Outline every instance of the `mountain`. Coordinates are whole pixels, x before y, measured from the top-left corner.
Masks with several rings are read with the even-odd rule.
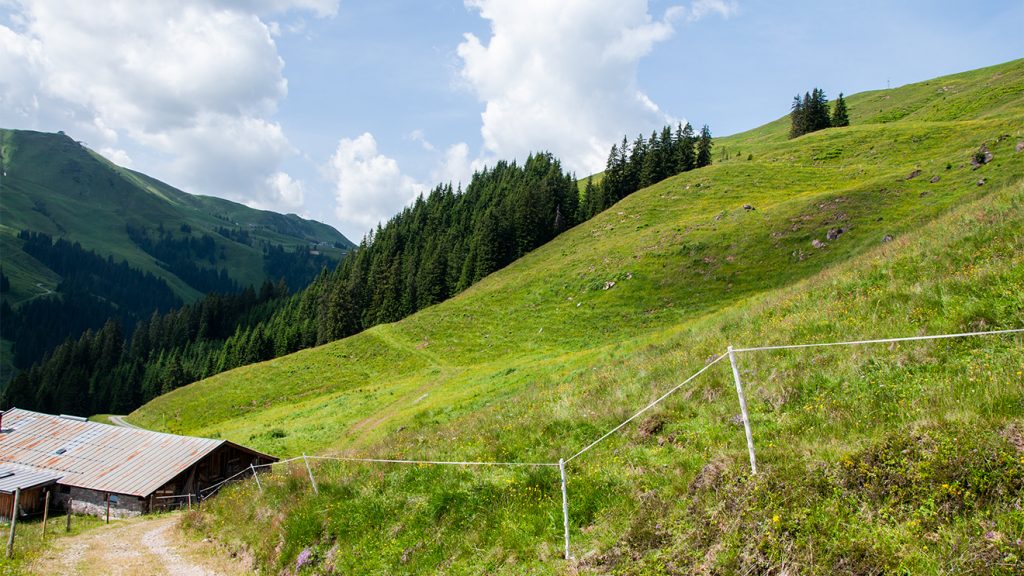
[[[66,338],[103,325],[107,318],[117,317],[127,330],[136,320],[195,301],[207,292],[230,293],[284,278],[291,290],[301,289],[326,266],[332,266],[353,244],[331,226],[295,216],[254,209],[223,199],[189,194],[141,173],[119,167],[66,135],[0,129],[0,235],[5,311],[2,369],[6,381],[14,363],[24,369]]]
[[[149,428],[232,439],[281,456],[312,454],[455,461],[552,462],[569,457],[723,353],[726,348],[1024,328],[1024,59],[1009,63],[889,90],[847,96],[851,125],[788,139],[788,118],[715,142],[715,163],[641,190],[446,302],[340,341],[215,376],[159,397],[131,415],[131,422]],[[562,561],[561,495],[558,469],[407,466],[322,461],[314,468],[319,496],[307,485],[303,466],[228,489],[188,520],[193,529],[248,551],[268,572],[289,569],[300,555],[324,573],[763,573],[1016,572],[1021,568],[1019,496],[1024,489],[1024,343],[1018,336],[740,354],[760,472],[751,476],[731,373],[725,361],[567,466],[573,561]]]
[[[3,169],[0,211],[0,238],[4,255],[4,273],[11,279],[10,303],[15,306],[46,291],[55,289],[60,275],[22,251],[16,235],[24,229],[70,240],[102,256],[127,261],[130,266],[165,280],[179,297],[190,302],[205,293],[174,274],[132,240],[128,228],[146,230],[152,236],[159,227],[178,238],[210,236],[218,253],[214,263],[203,266],[222,268],[241,286],[260,285],[266,277],[261,242],[284,246],[288,250],[318,244],[336,259],[354,244],[330,226],[296,216],[257,210],[220,198],[191,195],[141,173],[117,166],[64,134],[0,129],[0,159]],[[249,245],[218,234],[218,230],[247,233]]]

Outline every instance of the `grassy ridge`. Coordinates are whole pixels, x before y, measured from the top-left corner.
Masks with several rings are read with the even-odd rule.
[[[1014,151],[1024,113],[1024,61],[935,81],[848,99],[854,126],[786,140],[784,121],[717,142],[735,158],[643,190],[446,303],[340,342],[215,377],[159,398],[131,416],[138,425],[231,438],[280,454],[346,451],[386,456],[553,461],[588,443],[730,344],[744,345],[1024,326],[1022,254],[1024,156]],[[801,572],[964,571],[994,557],[1011,565],[1009,543],[1024,533],[1024,518],[1012,509],[1024,476],[1012,421],[1020,421],[1023,354],[1019,338],[741,357],[764,474],[746,479],[742,431],[732,423],[736,408],[727,366],[718,366],[674,400],[570,466],[570,489],[576,570],[627,573],[769,571],[791,566]],[[287,567],[308,546],[318,567],[367,572],[523,572],[561,572],[557,474],[541,471],[397,469],[326,464],[319,467],[323,496],[313,498],[297,473],[269,481],[268,496],[251,507],[252,486],[238,487],[192,520],[195,527],[254,551],[267,566]],[[996,156],[992,163],[972,171],[968,159],[985,142]],[[966,106],[969,95],[984,95],[984,107]],[[958,98],[935,88],[956,85]],[[826,232],[845,229],[834,241]]]
[[[217,266],[228,268],[229,275],[242,286],[259,285],[264,279],[261,246],[247,246],[225,239],[215,232],[217,227],[232,228],[236,222],[256,239],[291,247],[308,244],[310,240],[348,242],[340,233],[323,224],[250,208],[222,199],[190,195],[138,172],[119,167],[65,135],[0,129],[0,161],[6,174],[3,178],[3,201],[0,205],[0,247],[4,255],[4,271],[11,278],[12,290],[9,299],[13,307],[56,286],[60,279],[44,265],[21,251],[16,235],[23,228],[80,242],[85,249],[127,260],[131,266],[164,279],[187,302],[201,296],[197,291],[158,264],[130,240],[126,232],[126,224],[154,229],[160,224],[179,235],[178,228],[184,224],[192,226],[194,236],[204,233],[213,237],[226,256]]]

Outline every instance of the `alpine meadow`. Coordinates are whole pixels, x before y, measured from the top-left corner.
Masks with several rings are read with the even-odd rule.
[[[712,142],[711,164],[680,173],[624,197],[445,301],[324,345],[234,369],[160,395],[128,416],[130,423],[154,430],[231,440],[291,460],[257,477],[242,476],[183,517],[186,532],[252,561],[253,569],[267,574],[1019,574],[1024,565],[1024,336],[1017,333],[946,339],[737,353],[759,470],[752,474],[732,373],[725,358],[565,466],[570,558],[566,560],[559,467],[442,465],[344,461],[337,458],[454,462],[555,463],[571,457],[733,347],[740,348],[1024,329],[1024,59],[999,65],[896,88],[844,96],[849,124],[791,136],[791,117]]]

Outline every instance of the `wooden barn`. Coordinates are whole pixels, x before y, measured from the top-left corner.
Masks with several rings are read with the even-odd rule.
[[[0,470],[11,468],[6,485],[0,477],[0,508],[9,515],[12,502],[4,503],[7,487],[22,488],[21,509],[25,514],[47,488],[52,489],[51,506],[80,513],[118,517],[132,516],[181,504],[186,499],[196,500],[202,489],[212,486],[250,467],[276,462],[276,458],[228,441],[176,435],[86,421],[80,418],[45,414],[13,408],[3,413],[0,423]]]
[[[40,471],[26,467],[8,464],[2,464],[0,468],[0,520],[9,521],[12,516],[15,493],[19,491],[19,510],[21,514],[29,516],[42,513],[45,502],[45,494],[55,486],[56,482],[61,476],[55,473]]]

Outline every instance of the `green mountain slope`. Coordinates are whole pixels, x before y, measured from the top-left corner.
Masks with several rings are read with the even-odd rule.
[[[158,398],[132,415],[134,424],[186,433],[226,437],[284,456],[318,452],[429,459],[553,462],[572,454],[732,345],[741,346],[1024,327],[1024,151],[1024,64],[1023,60],[915,85],[848,97],[852,125],[788,140],[786,119],[715,143],[732,158],[642,190],[444,304],[329,345],[219,375]],[[371,573],[778,573],[929,573],[1019,569],[1024,518],[1014,506],[1024,489],[1024,347],[1020,338],[1003,338],[740,356],[762,472],[750,478],[729,368],[721,363],[665,404],[571,464],[569,488],[574,562],[560,560],[560,496],[557,471],[374,466],[328,463],[315,468],[322,495],[314,497],[299,470],[269,478],[261,486],[234,487],[189,522],[233,546],[247,546],[266,567],[288,568],[305,547],[313,553],[314,570]],[[969,161],[983,143],[993,160],[975,170]]]
[[[131,240],[125,227],[170,230],[180,237],[210,235],[223,256],[216,264],[241,286],[258,285],[265,279],[261,241],[281,245],[290,250],[313,243],[326,243],[325,250],[336,255],[353,244],[331,227],[295,216],[252,209],[223,199],[190,195],[143,174],[117,166],[63,134],[53,134],[16,130],[0,130],[0,154],[3,170],[0,209],[0,247],[4,256],[4,271],[11,279],[10,303],[14,306],[56,287],[60,280],[57,274],[20,249],[17,233],[26,229],[79,242],[87,250],[126,261],[133,267],[164,279],[186,303],[200,296],[201,292],[159,264]],[[215,232],[219,227],[248,232],[253,240],[249,246],[229,239]],[[182,229],[182,225],[191,228],[187,234]]]

